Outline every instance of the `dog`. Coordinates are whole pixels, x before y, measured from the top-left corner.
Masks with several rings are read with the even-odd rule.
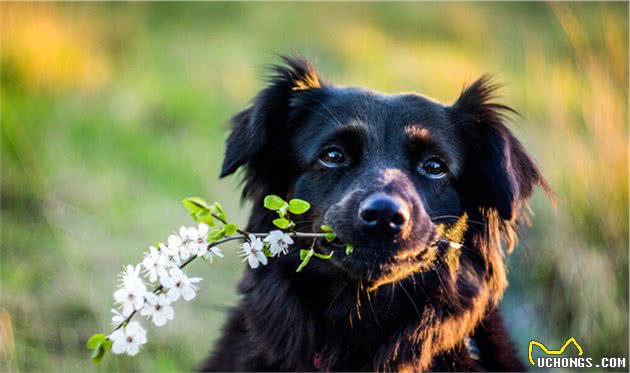
[[[299,250],[312,243],[297,241],[290,253],[256,269],[247,269],[239,283],[240,301],[231,313],[218,344],[200,370],[212,371],[525,371],[497,308],[507,285],[505,256],[516,244],[518,222],[523,220],[526,203],[536,186],[551,191],[540,170],[505,124],[512,109],[495,101],[496,85],[484,76],[465,89],[451,106],[414,93],[388,95],[362,88],[336,86],[322,78],[310,62],[301,57],[283,57],[283,63],[274,67],[269,82],[248,107],[234,117],[220,177],[244,170],[243,196],[254,203],[247,231],[262,232],[273,230],[273,213],[263,208],[263,198],[269,194],[309,201],[312,207],[307,216],[296,219],[296,230],[317,232],[323,223],[333,228],[338,238],[332,244],[318,239],[315,248],[324,255],[334,251],[331,261],[313,260],[298,274]],[[344,243],[352,244],[353,253],[344,254]]]

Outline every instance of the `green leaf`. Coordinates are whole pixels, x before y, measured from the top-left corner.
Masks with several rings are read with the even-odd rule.
[[[220,204],[219,203],[215,201],[213,205],[214,208],[218,217],[221,219],[219,220],[227,221],[227,214]]]
[[[292,199],[289,201],[289,205],[288,210],[293,214],[298,215],[302,214],[306,212],[310,209],[310,204],[306,201],[299,199]]]
[[[184,199],[182,202],[183,204],[189,211],[192,214],[200,210],[209,210],[209,207],[207,203],[202,198],[198,197],[191,197]]]
[[[332,228],[330,226],[326,225],[323,225],[319,228],[324,232],[334,232]]]
[[[334,251],[332,251],[327,255],[326,255],[314,252],[313,255],[318,258],[323,260],[327,260],[331,259],[334,253]]]
[[[283,207],[283,206],[287,204],[282,198],[276,195],[267,195],[264,199],[264,207],[270,210],[276,211]]]
[[[214,217],[212,216],[212,212],[209,210],[199,210],[197,213],[193,214],[193,219],[198,222],[201,223],[205,223],[210,226],[214,226],[215,224]]]
[[[333,232],[326,232],[324,235],[325,238],[327,242],[331,242],[335,240],[336,236],[337,235]]]
[[[87,348],[92,350],[93,349],[97,348],[98,344],[99,344],[106,340],[106,336],[103,334],[96,334],[91,336],[88,340],[86,344]]]
[[[272,222],[275,226],[281,229],[287,229],[291,226],[291,222],[288,220],[284,218],[276,218],[278,219],[274,219]]]
[[[213,231],[208,234],[208,242],[213,242],[218,240],[224,237],[225,235],[225,228],[221,228]]]
[[[345,252],[348,256],[352,254],[353,250],[353,246],[350,244],[346,244],[345,248]]]
[[[300,272],[303,268],[305,268],[308,263],[315,253],[313,249],[309,250],[301,250],[300,253],[300,257],[302,261],[298,268],[297,268],[296,272]],[[304,254],[302,253],[305,252]]]
[[[101,363],[104,356],[106,352],[105,347],[104,348],[102,341],[101,343],[100,341],[94,350],[91,356],[91,360],[94,365],[97,365]]]
[[[113,343],[110,339],[106,339],[106,340],[102,342],[102,344],[105,349],[105,351],[109,351],[112,347]]]
[[[192,197],[183,200],[182,203],[188,210],[190,214],[196,222],[205,223],[213,227],[214,222],[211,209],[204,200],[198,197]]]
[[[226,236],[230,236],[234,234],[238,229],[238,226],[235,224],[226,224],[223,228]]]

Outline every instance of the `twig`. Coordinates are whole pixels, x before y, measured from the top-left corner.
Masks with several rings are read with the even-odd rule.
[[[208,244],[207,251],[214,247],[230,241],[239,240],[248,240],[248,235],[253,235],[256,237],[266,237],[269,233],[249,233],[239,229],[236,231],[240,234],[226,237]],[[319,233],[289,232],[288,235],[292,237],[301,238],[316,238],[325,237],[325,234]],[[112,332],[119,329],[130,321],[134,317],[137,312],[135,309],[127,318],[114,328]],[[200,256],[198,255],[194,255],[182,263],[178,268],[182,269]],[[165,289],[163,286],[159,285],[151,292],[154,294],[158,294]],[[224,224],[228,224],[224,220],[213,214],[213,215]]]

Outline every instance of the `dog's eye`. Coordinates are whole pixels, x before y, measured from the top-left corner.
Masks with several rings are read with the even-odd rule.
[[[328,147],[321,152],[319,156],[319,160],[324,166],[329,167],[338,167],[346,163],[346,159],[343,153],[340,148],[334,147]]]
[[[436,157],[432,157],[425,161],[419,168],[420,173],[427,176],[431,178],[438,179],[444,177],[448,171],[445,162],[440,159]]]

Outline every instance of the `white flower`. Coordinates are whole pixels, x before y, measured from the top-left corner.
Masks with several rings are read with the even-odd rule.
[[[112,325],[113,327],[117,327],[119,325],[126,319],[123,315],[116,310],[115,309],[111,309],[112,314],[113,312],[112,321]]]
[[[188,248],[185,244],[187,241],[187,228],[183,226],[180,229],[180,235],[174,234],[170,235],[167,240],[168,244],[169,251],[173,253],[177,253],[182,260],[186,260],[190,256],[190,252]]]
[[[285,233],[280,230],[276,230],[269,232],[268,236],[263,239],[269,245],[269,249],[273,256],[278,256],[281,254],[287,254],[289,245],[293,244],[294,242],[289,234]]]
[[[135,287],[138,283],[142,283],[140,276],[140,265],[136,265],[135,267],[131,265],[127,265],[126,269],[118,275],[121,279],[123,287],[131,288]]]
[[[201,253],[197,254],[207,259],[212,263],[213,259],[213,255],[218,257],[223,258],[224,256],[220,248],[216,246],[209,248],[206,249],[204,253],[199,252]]]
[[[146,274],[150,282],[156,282],[159,276],[166,270],[170,267],[177,264],[171,262],[169,258],[167,253],[158,250],[154,247],[152,245],[147,253],[146,251],[144,258],[142,262]],[[164,247],[161,243],[159,247]]]
[[[133,311],[142,309],[144,302],[144,297],[146,293],[146,288],[142,281],[134,282],[129,283],[127,287],[125,284],[114,293],[115,302],[122,305],[122,315],[126,317],[130,315]]]
[[[164,260],[166,263],[166,267],[178,267],[181,263],[179,252],[179,247],[173,249],[169,246],[163,245],[165,244],[160,243],[159,248],[160,246],[160,253],[164,256]],[[159,272],[158,275],[163,276]]]
[[[152,317],[153,323],[157,326],[162,326],[169,320],[173,320],[174,316],[174,311],[172,307],[164,294],[156,295],[152,293],[148,293],[146,296],[146,302],[141,312],[141,315],[146,316]]]
[[[199,223],[198,228],[192,227],[188,228],[186,237],[188,241],[187,244],[191,254],[196,255],[204,255],[207,251],[206,249],[208,244],[207,239],[209,229],[208,225],[204,223]]]
[[[257,268],[260,263],[266,266],[267,262],[267,258],[263,250],[264,243],[258,238],[252,234],[250,234],[247,241],[243,243],[241,252],[240,256],[243,256],[243,261],[247,260],[250,267],[253,268]]]
[[[169,271],[167,276],[163,276],[160,280],[163,287],[167,289],[167,297],[168,301],[173,302],[182,297],[187,301],[192,300],[196,295],[197,287],[192,284],[201,281],[201,278],[188,278],[180,268],[173,268]]]
[[[141,327],[139,323],[135,321],[130,321],[128,325],[113,332],[108,338],[113,342],[112,349],[112,353],[119,354],[126,353],[131,356],[136,355],[139,351],[140,346],[147,342],[146,331]]]

